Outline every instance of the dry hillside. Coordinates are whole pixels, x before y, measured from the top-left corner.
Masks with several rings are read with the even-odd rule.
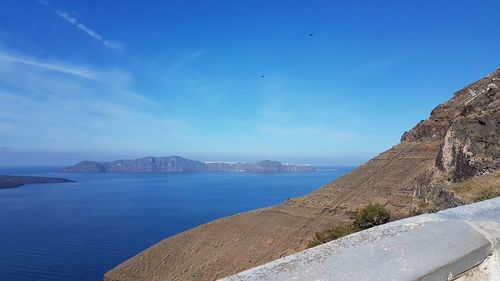
[[[419,123],[416,127],[403,135],[401,142],[348,174],[303,197],[293,199],[279,205],[217,220],[164,240],[118,266],[105,275],[105,281],[148,280],[214,280],[304,249],[314,233],[339,224],[350,222],[350,216],[360,207],[370,202],[379,203],[390,209],[393,217],[399,218],[422,212],[429,212],[499,195],[500,182],[497,170],[500,165],[500,70],[459,91],[448,101],[435,108],[428,119]]]

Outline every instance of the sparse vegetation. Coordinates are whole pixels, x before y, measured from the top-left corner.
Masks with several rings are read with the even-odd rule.
[[[357,211],[354,221],[351,224],[347,225],[336,226],[321,232],[316,232],[314,238],[308,244],[308,248],[314,247],[319,245],[365,229],[388,222],[390,219],[390,212],[385,208],[379,204],[370,204],[365,207]]]
[[[420,200],[417,202],[417,206],[421,209],[425,209],[429,207],[430,203],[424,200]]]
[[[334,240],[359,231],[362,230],[352,224],[349,225],[346,225],[336,226],[330,229],[321,232],[317,232],[314,237],[308,244],[308,248],[317,246],[324,243]]]
[[[379,204],[369,204],[369,205],[357,211],[355,219],[353,223],[356,226],[361,229],[365,229],[369,228],[386,223],[390,220],[390,214],[388,210]]]
[[[415,216],[423,214],[435,212],[436,208],[436,206],[430,202],[423,199],[417,199],[415,203],[415,205],[410,211],[410,216]]]
[[[419,209],[415,209],[417,210],[411,210],[409,216],[416,216],[424,214],[424,211]]]
[[[493,198],[500,196],[500,169],[492,174],[474,178],[471,180],[460,183],[455,188],[456,193],[461,196],[464,201],[468,203],[476,202]]]

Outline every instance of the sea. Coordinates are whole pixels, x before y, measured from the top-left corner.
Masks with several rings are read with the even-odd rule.
[[[97,281],[102,280],[104,273],[163,239],[216,219],[255,209],[279,204],[290,198],[301,196],[311,192],[350,171],[354,167],[321,167],[314,173],[281,173],[269,174],[247,173],[111,173],[77,174],[59,173],[60,167],[38,167],[8,168],[0,168],[0,174],[61,177],[77,181],[73,183],[27,185],[11,189],[0,189],[0,281],[57,281],[62,280]]]

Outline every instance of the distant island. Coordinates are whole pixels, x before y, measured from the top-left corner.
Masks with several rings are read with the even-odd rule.
[[[243,172],[266,173],[297,172],[311,172],[315,171],[314,167],[307,164],[289,164],[271,160],[266,160],[254,163],[238,162],[203,162],[184,158],[179,156],[153,157],[148,156],[143,158],[127,160],[120,160],[105,162],[87,161],[83,161],[75,165],[63,169],[62,171],[68,173],[104,173],[108,172],[129,173],[152,172],[182,173],[183,172]]]
[[[4,175],[0,175],[0,189],[7,188],[13,188],[21,186],[25,184],[31,184],[54,183],[62,183],[75,182],[70,180],[61,178],[40,177],[26,176],[16,176]]]

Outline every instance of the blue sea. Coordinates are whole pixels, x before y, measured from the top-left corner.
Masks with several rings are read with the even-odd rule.
[[[170,174],[158,173],[136,174],[65,174],[56,172],[58,168],[0,168],[0,174],[61,177],[77,181],[75,183],[27,185],[12,189],[0,189],[0,281],[52,281],[65,280],[94,281],[101,280],[104,273],[134,255],[163,239],[212,220],[258,208],[279,204],[287,199],[306,194],[350,171],[350,167],[331,168],[320,168],[317,172],[307,173],[257,174],[251,173],[194,173]]]

